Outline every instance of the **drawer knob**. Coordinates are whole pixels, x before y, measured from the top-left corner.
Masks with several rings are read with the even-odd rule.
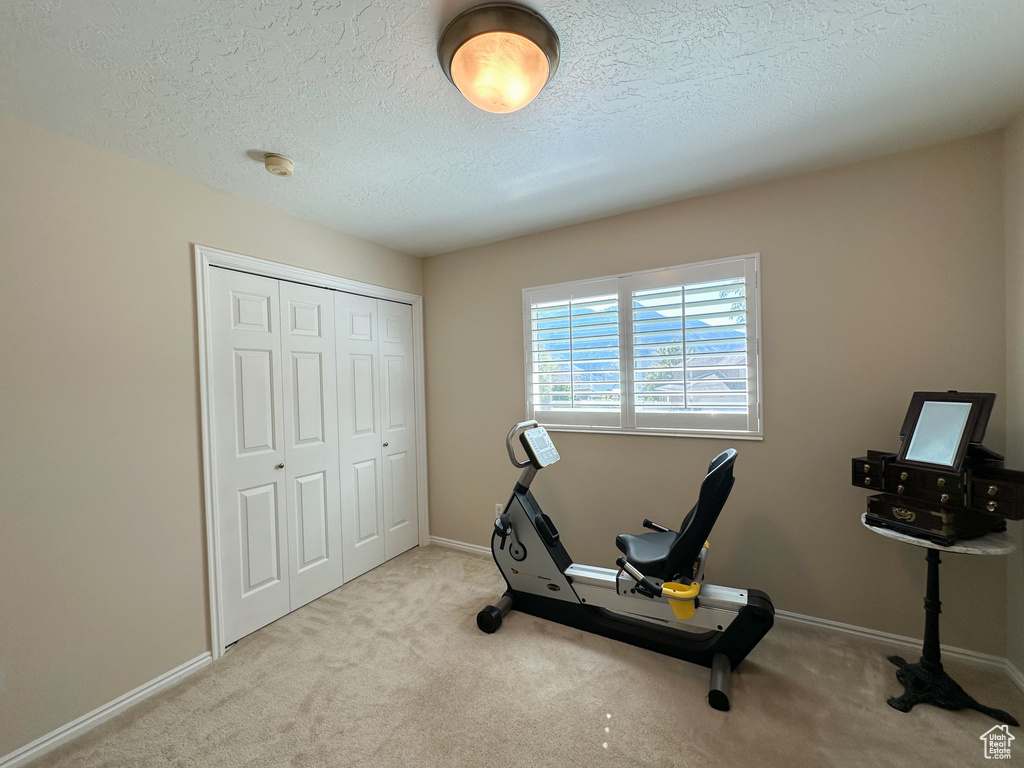
[[[991,497],[996,495],[998,491],[998,487],[993,485],[989,485],[987,489],[987,494]]]
[[[937,485],[941,488],[945,486],[946,482],[945,478],[940,477],[937,481]]]
[[[905,489],[905,488],[902,484],[897,486],[897,493],[902,494],[904,493]]]
[[[865,477],[864,480],[864,485],[866,486],[870,486],[872,482],[872,478],[870,477]]]
[[[908,479],[908,473],[904,471],[905,472],[901,472],[900,476],[900,480],[905,481]]]
[[[940,503],[944,504],[948,502],[950,497],[948,493],[943,493],[940,497]]]
[[[863,472],[867,473],[870,472],[871,468],[870,464],[865,463],[864,465],[863,463]]]
[[[989,501],[986,505],[986,509],[991,512],[995,512],[998,505],[996,501]]]

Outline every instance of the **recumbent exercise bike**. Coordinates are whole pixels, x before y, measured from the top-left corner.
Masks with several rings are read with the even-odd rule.
[[[774,608],[768,595],[758,590],[721,587],[702,583],[709,536],[734,484],[733,467],[738,452],[731,448],[715,456],[701,485],[698,500],[676,532],[645,519],[642,524],[653,533],[618,535],[615,543],[624,556],[617,559],[618,570],[574,563],[562,544],[557,529],[529,490],[536,473],[560,459],[547,431],[533,420],[516,424],[505,439],[511,463],[523,471],[506,506],[496,521],[491,543],[492,556],[509,587],[495,605],[489,605],[477,614],[478,628],[487,633],[495,632],[512,609],[712,668],[708,701],[715,710],[729,711],[730,674],[774,625]],[[528,459],[518,460],[513,441],[517,434]]]

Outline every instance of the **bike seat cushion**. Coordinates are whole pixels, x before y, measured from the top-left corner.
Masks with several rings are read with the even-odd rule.
[[[657,578],[663,578],[661,572],[677,535],[674,531],[639,534],[621,534],[616,537],[616,547],[625,554],[627,560],[644,574]]]

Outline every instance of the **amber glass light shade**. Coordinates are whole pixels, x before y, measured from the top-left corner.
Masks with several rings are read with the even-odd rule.
[[[493,113],[509,113],[522,108],[532,101],[556,72],[559,61],[559,40],[554,30],[538,13],[518,4],[503,2],[490,2],[468,9],[454,18],[443,31],[438,44],[438,58],[444,73],[465,97],[478,108]]]
[[[464,96],[477,107],[491,113],[506,113],[516,111],[532,101],[546,84],[549,74],[548,59],[538,46],[524,36],[508,32],[489,32],[472,37],[456,51],[451,63],[452,80]]]

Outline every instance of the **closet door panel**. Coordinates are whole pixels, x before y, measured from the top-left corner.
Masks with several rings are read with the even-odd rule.
[[[294,482],[296,503],[294,506],[298,535],[296,571],[300,574],[315,566],[320,565],[327,561],[335,548],[330,546],[328,532],[332,524],[328,510],[326,472],[319,472],[312,475],[296,478]],[[340,514],[337,521],[340,525]]]
[[[233,642],[286,614],[290,608],[288,578],[289,564],[285,473],[276,468],[285,461],[279,292],[276,280],[215,268],[210,271],[209,298],[212,363],[210,400],[213,424],[214,480],[225,638],[225,644]]]
[[[418,543],[415,437],[415,402],[413,370],[412,306],[380,299],[378,306],[380,330],[381,410],[383,459],[382,463],[384,496],[383,503],[386,549],[385,555],[388,559],[406,551]]]
[[[357,546],[380,538],[382,534],[380,526],[379,501],[377,491],[380,484],[378,478],[378,461],[373,459],[354,464],[352,476],[355,506],[355,542]]]
[[[351,410],[351,425],[350,438],[366,437],[376,439],[377,430],[376,403],[374,382],[375,354],[350,354],[349,363],[349,373],[351,378],[349,406]]]
[[[334,294],[337,323],[337,385],[339,417],[342,514],[343,519],[344,575],[347,581],[382,563],[385,558],[385,531],[382,499],[383,481],[381,469],[381,428],[379,384],[378,317],[376,300],[341,292]]]
[[[238,495],[238,523],[240,531],[242,567],[242,596],[247,596],[280,580],[280,544],[278,540],[279,517],[275,483],[241,490]]]
[[[341,585],[343,581],[342,525],[338,458],[339,452],[337,421],[335,312],[333,291],[281,281],[280,286],[280,304],[282,335],[282,354],[286,363],[283,373],[285,454],[289,517],[290,570],[289,577],[291,611]]]
[[[268,350],[236,349],[232,350],[235,357],[234,366],[234,394],[236,437],[236,456],[242,456],[247,454],[272,452],[275,448],[275,415],[273,406],[275,393],[274,351]]]

